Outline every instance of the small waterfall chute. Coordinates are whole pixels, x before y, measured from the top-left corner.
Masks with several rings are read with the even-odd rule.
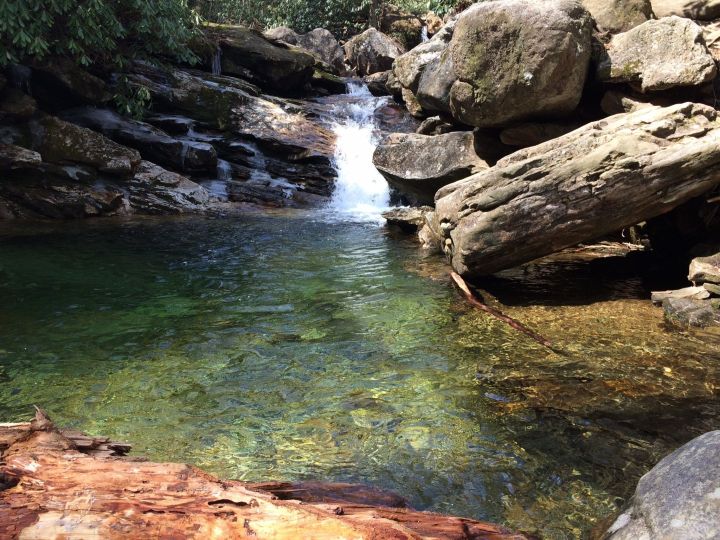
[[[428,29],[427,25],[425,25],[421,27],[420,38],[421,43],[425,43],[425,42],[429,41]]]
[[[347,97],[336,105],[335,110],[336,115],[332,128],[336,136],[334,163],[337,174],[336,184],[329,206],[330,211],[344,218],[359,221],[382,221],[381,213],[389,207],[390,191],[386,181],[373,165],[372,157],[379,140],[375,118],[375,110],[385,102],[385,98],[374,98],[364,83],[349,81]]]
[[[222,48],[218,45],[213,56],[211,60],[211,69],[212,75],[217,76],[222,75]]]

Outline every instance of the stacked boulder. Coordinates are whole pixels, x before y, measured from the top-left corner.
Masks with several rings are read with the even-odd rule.
[[[682,289],[671,291],[654,292],[652,296],[653,302],[662,304],[666,318],[670,322],[680,327],[693,326],[697,327],[720,326],[720,252],[708,256],[694,258],[690,263],[688,279],[692,282],[693,286]]]
[[[623,0],[596,2],[592,0],[493,0],[477,3],[450,19],[432,38],[395,59],[387,89],[403,99],[410,113],[425,120],[419,128],[437,142],[435,153],[457,154],[462,148],[465,162],[483,158],[486,167],[460,179],[449,173],[434,196],[435,212],[425,214],[424,242],[443,250],[456,271],[469,278],[486,275],[659,216],[707,194],[720,185],[720,122],[716,110],[720,34],[712,23],[696,24],[682,8],[656,20],[651,0]],[[404,157],[433,146],[428,140],[390,137],[375,151],[375,165],[398,192],[417,199],[417,185],[437,186],[440,182],[432,167],[424,176],[404,164]],[[475,140],[472,148],[440,139],[450,132],[458,142],[471,133]],[[418,203],[430,203],[426,194]]]

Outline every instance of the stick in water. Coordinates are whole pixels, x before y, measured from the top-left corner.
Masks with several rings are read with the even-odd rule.
[[[460,275],[453,271],[450,275],[453,280],[467,298],[469,303],[504,322],[513,328],[525,334],[544,346],[552,349],[552,345],[550,341],[541,336],[529,329],[521,323],[495,309],[488,306],[482,302],[473,294],[465,281]]]

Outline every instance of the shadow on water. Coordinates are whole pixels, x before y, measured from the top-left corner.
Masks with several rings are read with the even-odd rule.
[[[254,481],[316,479],[362,482],[397,491],[417,507],[501,522],[551,538],[579,538],[618,507],[640,476],[664,454],[701,432],[720,427],[716,387],[720,386],[720,352],[713,338],[689,332],[668,332],[660,311],[648,302],[641,253],[590,260],[546,260],[500,276],[483,285],[502,310],[548,338],[565,354],[559,355],[461,302],[441,261],[421,256],[416,246],[373,225],[317,221],[300,213],[271,216],[242,216],[27,225],[0,233],[0,419],[25,420],[33,403],[46,408],[59,423],[135,443],[137,452],[153,459],[192,462],[222,476]]]

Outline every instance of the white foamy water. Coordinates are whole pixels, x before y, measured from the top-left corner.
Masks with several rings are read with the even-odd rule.
[[[334,155],[334,163],[337,173],[337,178],[329,209],[342,218],[359,221],[382,221],[381,213],[389,207],[390,193],[388,184],[374,166],[372,160],[373,153],[379,141],[374,114],[376,109],[385,102],[385,98],[375,98],[363,83],[349,82],[347,98],[335,106],[336,119],[332,127],[336,137],[336,147]]]

